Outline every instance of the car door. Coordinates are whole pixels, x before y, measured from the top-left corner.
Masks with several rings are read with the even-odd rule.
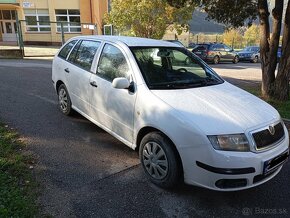
[[[216,52],[217,50],[221,63],[223,60],[224,62],[226,58],[226,54],[225,50],[224,45],[220,44],[218,44],[214,47],[216,47]]]
[[[68,58],[68,64],[64,70],[66,72],[68,93],[69,92],[73,106],[78,110],[88,115],[90,108],[89,84],[91,75],[91,66],[94,59],[96,53],[102,42],[97,41],[87,40],[80,40],[76,46],[73,49]]]
[[[228,47],[229,46],[224,45],[225,51],[226,52],[225,57],[226,61],[233,61],[233,60],[235,56],[235,55],[232,48]]]
[[[90,81],[91,84],[90,91],[92,112],[91,117],[98,122],[124,140],[131,143],[133,140],[134,110],[136,95],[136,90],[120,89],[113,88],[112,82],[115,78],[124,77],[128,79],[134,85],[133,74],[129,59],[120,46],[110,43],[105,43],[99,58],[97,66],[96,74],[92,74]]]

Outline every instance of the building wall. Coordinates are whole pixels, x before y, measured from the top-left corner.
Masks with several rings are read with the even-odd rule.
[[[108,9],[108,5],[107,0],[16,0],[20,6],[17,10],[19,20],[25,20],[25,16],[24,9],[43,9],[48,10],[50,21],[56,22],[55,9],[74,9],[80,11],[80,22],[86,25],[81,25],[81,33],[65,33],[65,40],[78,35],[83,35],[102,34],[102,20],[104,15]],[[27,32],[25,22],[21,22],[21,25],[23,34],[23,38],[25,42],[46,42],[54,44],[54,43],[61,42],[61,34],[57,32],[57,24],[51,24],[51,32]],[[29,8],[23,8],[23,2],[29,2],[31,7]],[[91,24],[96,25],[97,28],[94,30],[88,28],[90,23]],[[1,6],[0,4],[0,9],[5,9]],[[92,25],[89,26],[93,27]],[[0,39],[1,41],[1,34]]]
[[[91,1],[92,0],[81,0],[82,2],[80,6],[81,22],[82,23],[94,23],[92,19]],[[95,34],[95,31],[89,30],[91,29],[83,28],[82,26],[82,34],[87,35]]]

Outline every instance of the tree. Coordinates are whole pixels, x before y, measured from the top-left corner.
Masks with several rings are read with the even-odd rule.
[[[272,98],[284,101],[289,98],[290,57],[290,0],[286,1],[282,0],[273,0],[274,4],[274,8],[272,11],[272,17],[273,21],[272,28],[272,34],[270,34],[269,9],[269,5],[267,0],[237,0],[233,1],[223,0],[167,0],[168,3],[177,8],[192,3],[196,4],[198,1],[201,7],[208,13],[208,18],[232,27],[238,27],[245,24],[247,22],[250,26],[257,16],[260,21],[260,50],[262,74],[262,95],[266,98]],[[279,63],[277,75],[275,72],[277,66],[277,53],[283,20],[284,23],[282,45],[282,55]],[[284,1],[286,4],[286,11],[283,19],[283,15]],[[232,5],[228,3],[232,1]]]
[[[188,28],[187,22],[192,16],[192,12],[195,6],[194,4],[188,5],[178,8],[173,7],[168,4],[163,0],[153,0],[155,1],[147,0],[112,0],[111,5],[112,10],[105,17],[105,22],[111,24],[115,27],[120,31],[126,31],[130,35],[150,38],[154,38],[158,39],[162,38],[165,32],[168,27],[174,27],[180,35],[183,30]]]
[[[223,35],[223,42],[228,45],[233,47],[233,49],[235,44],[240,44],[238,45],[242,44],[243,38],[241,34],[236,30],[234,29],[229,29],[231,30],[227,30]]]
[[[244,38],[246,41],[247,46],[248,44],[251,45],[255,45],[259,43],[260,37],[260,27],[258,25],[254,24],[248,28],[245,32],[244,34]]]

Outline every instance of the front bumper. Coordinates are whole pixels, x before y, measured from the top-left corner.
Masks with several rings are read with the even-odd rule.
[[[253,61],[254,59],[254,57],[252,56],[240,56],[239,54],[239,61]]]
[[[287,132],[284,140],[279,143],[278,145],[271,149],[266,151],[257,153],[251,152],[243,152],[221,151],[213,149],[211,145],[198,146],[193,148],[189,147],[184,148],[180,151],[180,155],[183,161],[184,175],[184,179],[185,183],[220,191],[233,191],[251,188],[266,182],[276,176],[280,171],[283,165],[284,164],[279,165],[272,171],[264,175],[264,163],[286,152],[289,154],[289,138]]]

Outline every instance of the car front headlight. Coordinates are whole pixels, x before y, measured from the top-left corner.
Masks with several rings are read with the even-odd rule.
[[[212,135],[208,136],[208,138],[210,141],[212,145],[216,150],[231,151],[241,151],[243,152],[250,151],[250,148],[249,143],[245,134],[232,134],[228,135]]]

